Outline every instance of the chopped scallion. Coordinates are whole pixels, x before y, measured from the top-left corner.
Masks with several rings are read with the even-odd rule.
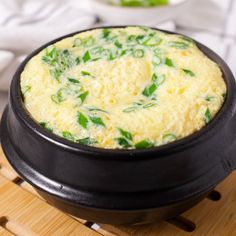
[[[88,121],[89,122],[85,115],[82,114],[84,113],[78,112],[77,116],[77,120],[78,124],[82,126],[83,128],[87,129],[88,125]]]
[[[204,116],[205,123],[209,123],[212,119],[212,116],[210,111],[208,107],[207,108],[205,111]]]
[[[89,62],[87,61],[91,60],[91,56],[89,52],[90,51],[86,51],[82,58],[84,63]]]
[[[40,122],[39,124],[42,128],[46,129],[50,132],[53,132],[53,128],[50,126],[48,122]]]
[[[162,141],[165,143],[167,143],[175,141],[177,139],[176,135],[175,135],[171,133],[166,133],[168,134],[164,134],[162,137]]]
[[[147,97],[149,97],[156,91],[157,87],[158,87],[156,83],[152,83],[151,85],[146,87],[143,91],[142,94]]]
[[[68,78],[68,81],[75,84],[79,84],[81,82],[79,80],[72,78]]]
[[[186,69],[182,69],[184,73],[192,77],[196,76],[194,75],[196,74],[191,71],[192,70]]]
[[[118,144],[124,148],[127,148],[132,147],[132,146],[128,140],[124,138],[121,137],[114,139],[117,140]]]
[[[88,107],[90,108],[86,108],[90,111],[97,111],[101,112],[108,113],[108,112],[102,109],[95,107]]]
[[[78,97],[81,101],[81,103],[83,103],[88,95],[89,93],[89,91],[87,91],[83,93],[78,96]]]
[[[143,140],[135,144],[135,148],[138,149],[144,149],[154,147],[154,143],[148,140]]]
[[[215,97],[213,96],[206,96],[205,99],[207,101],[211,101],[215,99]]]
[[[89,117],[93,124],[100,126],[106,127],[105,126],[105,124],[101,118],[96,116],[91,116]]]
[[[166,58],[165,60],[165,64],[170,67],[174,67],[174,63],[173,62],[170,58]]]
[[[115,41],[114,45],[118,48],[122,48],[122,45],[119,41]]]
[[[76,140],[76,142],[80,143],[78,144],[88,145],[92,145],[97,143],[98,142],[94,139],[89,137],[85,137],[87,138],[84,138]]]
[[[81,75],[84,76],[88,76],[93,77],[95,76],[91,75],[91,73],[87,71],[81,71]]]
[[[64,101],[65,99],[63,96],[63,92],[64,88],[60,88],[62,89],[59,89],[57,93],[51,96],[51,100],[56,103],[58,104]]]
[[[75,139],[73,135],[68,131],[63,131],[62,134],[64,138],[71,141],[75,141]]]
[[[102,31],[102,37],[106,39],[110,36],[111,32],[111,30],[107,28],[104,28]]]
[[[127,139],[132,141],[133,138],[131,133],[120,128],[118,128],[119,131],[122,136]]]
[[[169,43],[168,41],[168,46],[179,49],[187,49],[189,46],[189,44],[185,42],[175,41],[170,41]]]
[[[144,55],[144,50],[142,49],[137,49],[133,51],[133,56],[136,58],[142,58]]]
[[[28,93],[31,89],[32,87],[29,85],[28,85],[22,88],[22,95],[25,96],[27,92]]]

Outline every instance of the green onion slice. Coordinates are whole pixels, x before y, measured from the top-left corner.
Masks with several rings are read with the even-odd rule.
[[[184,73],[192,77],[196,76],[194,75],[196,74],[191,71],[192,70],[186,69],[182,69]]]
[[[56,103],[58,104],[64,101],[65,100],[66,100],[64,96],[63,98],[63,94],[64,88],[60,88],[62,89],[59,89],[57,93],[51,96],[51,100]]]
[[[79,84],[81,82],[79,80],[72,78],[68,78],[68,81],[74,84]]]
[[[53,132],[53,129],[48,122],[40,122],[39,124],[42,128],[46,129],[50,132]]]
[[[84,63],[85,63],[91,60],[91,56],[89,51],[86,51],[82,58]]]
[[[143,140],[135,144],[135,148],[138,149],[144,149],[154,147],[154,143],[149,140]]]
[[[29,92],[30,91],[32,87],[29,85],[28,85],[22,88],[22,95],[25,96],[25,94]]]
[[[86,91],[82,93],[77,97],[81,100],[81,103],[83,103],[88,95],[89,93],[89,91]]]
[[[174,63],[173,62],[170,58],[166,58],[165,60],[165,64],[170,67],[174,67]]]
[[[155,37],[151,37],[146,40],[143,44],[145,46],[152,46],[150,47],[155,46],[161,45],[160,44],[162,41],[162,39],[156,36]]]
[[[151,85],[146,87],[143,91],[142,94],[147,97],[150,97],[156,90],[158,86],[156,83],[152,83]]]
[[[89,117],[93,124],[100,126],[101,126],[105,127],[105,123],[103,122],[102,118],[95,116],[91,116]]]
[[[172,42],[168,42],[168,46],[171,47],[179,49],[187,49],[189,46],[189,44],[185,42],[175,41],[170,41]]]
[[[144,50],[142,49],[137,49],[133,51],[133,56],[136,58],[142,58],[144,55]]]
[[[108,112],[102,109],[95,107],[88,107],[87,109],[90,111],[97,111],[101,112],[108,113]]]
[[[212,116],[210,111],[208,107],[207,108],[205,111],[204,116],[205,123],[209,123],[212,119]]]
[[[76,142],[80,143],[78,144],[88,145],[92,145],[98,143],[95,139],[89,137],[85,137],[87,138],[84,138],[76,140]]]
[[[207,101],[211,101],[215,99],[215,97],[213,96],[206,96],[205,99]]]
[[[165,143],[167,143],[175,141],[177,139],[176,135],[175,135],[171,133],[166,133],[168,134],[164,134],[162,137],[162,141]]]
[[[78,112],[77,117],[77,121],[79,125],[86,129],[87,129],[88,125],[88,121],[89,122],[85,115],[82,114],[84,113]]]
[[[111,32],[111,30],[107,28],[106,28],[102,30],[102,36],[105,40],[106,39],[110,36]]]
[[[123,130],[125,129],[118,128],[119,131],[121,135],[122,136],[127,139],[131,141],[133,140],[132,134],[130,132]]]
[[[68,131],[63,131],[62,134],[64,138],[71,141],[75,141],[75,139],[73,135]]]
[[[127,148],[132,147],[131,143],[126,139],[122,137],[117,138],[115,139],[118,143],[118,144],[124,148]]]

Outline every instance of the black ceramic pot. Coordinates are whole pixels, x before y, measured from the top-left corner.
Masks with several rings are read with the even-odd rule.
[[[221,58],[208,48],[197,42],[197,46],[210,58],[218,64],[222,70],[227,87],[227,93],[225,103],[214,119],[200,131],[180,140],[167,145],[143,150],[108,150],[85,146],[68,141],[48,132],[39,126],[31,117],[24,107],[20,90],[20,75],[28,61],[35,55],[50,44],[67,37],[83,31],[80,31],[60,38],[48,43],[35,51],[21,64],[14,76],[11,86],[9,104],[6,108],[1,123],[1,137],[2,147],[7,158],[13,167],[24,179],[35,187],[50,203],[63,210],[77,216],[91,221],[116,224],[127,224],[144,223],[173,217],[188,209],[199,201],[232,171],[236,166],[236,121],[235,117],[236,101],[236,86],[234,78],[230,70]]]

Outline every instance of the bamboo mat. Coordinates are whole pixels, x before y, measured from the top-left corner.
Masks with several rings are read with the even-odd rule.
[[[84,220],[75,218],[60,211],[47,204],[35,191],[31,186],[20,178],[12,169],[7,162],[0,148],[0,236],[16,235],[21,236],[27,236],[42,235],[49,236],[53,235],[60,236],[74,235],[83,236],[112,236],[116,235],[121,236],[154,236],[158,235],[165,236],[188,236],[192,235],[201,236],[209,235],[216,236],[231,236],[236,235],[236,171],[217,187],[215,191],[211,192],[209,196],[196,206],[175,219],[147,225],[137,226],[126,226],[118,227],[110,225],[97,224],[93,222],[88,222]]]

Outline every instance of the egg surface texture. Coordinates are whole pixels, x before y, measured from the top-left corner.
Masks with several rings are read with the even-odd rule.
[[[109,28],[89,30],[61,40],[49,46],[30,59],[21,75],[21,89],[25,106],[35,121],[46,130],[73,142],[106,149],[142,149],[165,144],[185,137],[201,129],[212,120],[223,104],[226,91],[226,86],[218,65],[201,52],[192,40],[184,36],[165,33],[145,27],[127,27],[125,28]]]

